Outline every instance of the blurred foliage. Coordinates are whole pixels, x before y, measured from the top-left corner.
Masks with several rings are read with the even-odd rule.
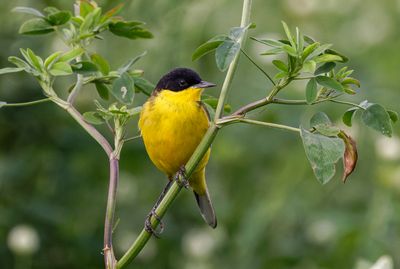
[[[207,175],[219,222],[216,230],[209,229],[203,222],[189,192],[182,193],[165,217],[166,229],[160,240],[153,239],[130,268],[274,268],[319,269],[354,268],[363,260],[373,262],[386,253],[393,258],[395,268],[400,266],[400,206],[400,151],[399,126],[394,127],[393,138],[384,138],[354,121],[351,133],[358,143],[359,164],[344,186],[339,175],[324,187],[315,179],[308,163],[299,137],[291,133],[250,126],[234,126],[226,128],[215,141]],[[104,262],[101,255],[108,172],[107,158],[98,145],[65,113],[50,102],[38,106],[2,109],[0,114],[0,268],[101,268]],[[315,0],[254,1],[252,20],[258,26],[251,34],[257,38],[282,38],[280,21],[284,20],[290,25],[298,25],[303,31],[327,43],[334,43],[336,48],[352,59],[349,63],[362,83],[358,100],[371,99],[399,112],[398,71],[400,37],[396,27],[400,22],[400,2],[393,0],[381,2],[370,0],[341,0],[320,2]],[[216,69],[212,55],[195,62],[190,61],[193,51],[206,40],[239,23],[241,1],[200,1],[178,0],[152,1],[126,1],[122,14],[147,23],[146,27],[154,34],[154,39],[133,41],[109,37],[106,42],[97,42],[93,48],[107,57],[114,68],[147,49],[147,55],[137,64],[154,84],[167,70],[177,66],[193,67],[207,80],[221,85],[224,75]],[[162,176],[147,158],[141,139],[126,144],[121,156],[121,178],[118,196],[117,217],[121,219],[114,233],[117,257],[127,248],[143,225],[144,219],[165,183]],[[49,50],[62,50],[64,46],[49,36],[38,38],[18,35],[17,31],[25,16],[9,12],[14,6],[31,6],[40,9],[50,4],[68,10],[73,1],[31,0],[0,2],[1,23],[0,66],[8,66],[7,56],[18,54],[19,48],[31,47],[38,55],[45,56]],[[269,84],[258,70],[242,56],[229,100],[233,108],[263,96]],[[323,110],[340,125],[340,118],[346,107],[323,104],[306,108],[271,106],[267,110],[253,115],[266,120],[297,126],[307,121],[316,111]],[[3,76],[0,80],[0,99],[9,102],[35,101],[43,96],[38,84],[24,73]],[[22,223],[34,229],[40,241],[38,251],[31,254],[12,252],[6,243],[13,228]],[[77,103],[81,111],[93,110],[94,104],[90,101],[97,92],[91,85],[85,88]],[[281,94],[284,98],[303,98],[305,83],[297,82]],[[254,41],[248,41],[247,50],[254,58],[265,49]],[[107,8],[112,8],[118,1],[98,1]],[[255,58],[267,70],[274,70],[274,65],[268,65],[260,58]],[[70,82],[67,77],[55,89],[65,89]],[[137,122],[131,122],[131,135],[137,135]],[[142,96],[135,101],[141,103],[146,97]]]

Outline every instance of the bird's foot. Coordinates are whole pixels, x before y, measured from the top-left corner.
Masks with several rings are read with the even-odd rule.
[[[161,219],[157,214],[155,211],[154,207],[147,216],[145,221],[144,228],[147,232],[153,235],[157,238],[160,238],[161,233],[164,231],[164,225]],[[151,220],[152,216],[153,217],[159,222],[160,231],[158,231],[152,227]]]
[[[177,173],[174,179],[180,186],[186,188],[184,189],[188,189],[190,185],[189,186],[189,181],[187,179],[186,174],[186,170],[184,165],[182,165],[177,172]]]

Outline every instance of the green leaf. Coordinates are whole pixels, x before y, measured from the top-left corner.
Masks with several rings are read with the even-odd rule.
[[[313,78],[311,79],[310,79],[306,86],[306,100],[308,104],[311,104],[317,100],[318,92],[318,90],[316,80],[317,79]]]
[[[30,49],[28,48],[25,52],[25,54],[23,54],[27,61],[28,59],[29,63],[39,71],[42,70],[43,66],[43,60],[38,56]]]
[[[54,27],[44,20],[39,18],[34,18],[23,23],[20,28],[19,31],[20,34],[29,35],[37,35],[46,34],[54,31]]]
[[[389,115],[389,116],[393,123],[397,122],[399,117],[397,112],[392,110],[387,110],[387,112]]]
[[[282,72],[284,71],[277,73],[274,77],[274,79],[280,79],[284,78],[288,76],[288,73],[286,72]]]
[[[313,116],[310,120],[310,126],[313,127],[317,126],[318,125],[331,125],[332,123],[328,116],[323,112],[317,112],[317,113],[313,115]]]
[[[95,9],[95,6],[91,3],[88,1],[80,1],[80,16],[84,17],[84,18]]]
[[[73,73],[71,66],[68,63],[64,62],[56,62],[49,71],[50,74],[54,76],[64,76],[69,75]]]
[[[301,136],[303,143],[306,155],[310,163],[316,177],[320,183],[325,184],[334,176],[335,172],[335,165],[340,158],[344,155],[345,147],[344,142],[339,138],[334,138],[328,137],[318,134],[313,134],[302,128],[301,129]]]
[[[59,12],[60,10],[55,7],[51,6],[48,6],[44,8],[43,11],[48,14],[51,14]]]
[[[275,48],[275,49],[268,50],[260,54],[261,55],[275,55],[281,53],[283,53],[283,49],[279,48]]]
[[[282,48],[283,44],[284,46],[285,44],[277,40],[269,39],[258,39],[254,37],[251,37],[251,39],[265,45],[276,48]]]
[[[122,103],[126,104],[130,104],[133,102],[134,98],[134,80],[130,77],[128,73],[124,72],[126,73],[122,73],[120,78],[118,78],[113,82],[112,86],[112,90],[111,92],[116,99]]]
[[[206,98],[201,100],[204,104],[206,104],[212,108],[214,111],[217,107],[218,103],[218,99],[216,98]],[[227,104],[224,104],[224,111],[228,113],[231,111],[231,105]]]
[[[91,60],[92,60],[95,65],[96,63],[96,65],[102,74],[105,75],[109,74],[110,70],[110,66],[106,59],[105,59],[99,54],[92,54],[91,56]]]
[[[140,106],[136,107],[135,107],[127,110],[127,112],[131,117],[136,115],[140,114],[140,113],[142,109],[142,107]]]
[[[76,58],[84,53],[84,49],[82,48],[75,48],[63,54],[58,60],[58,61],[63,62],[69,62]]]
[[[83,113],[83,117],[85,121],[91,124],[98,125],[103,124],[105,121],[101,115],[97,112],[89,111],[91,112],[87,112]]]
[[[282,49],[291,56],[296,57],[298,56],[297,53],[296,49],[288,45],[284,45],[283,47],[282,45]]]
[[[315,125],[314,127],[317,132],[325,136],[331,137],[335,137],[336,136],[340,133],[340,129],[337,127],[332,125],[324,124],[318,124],[320,125]]]
[[[56,52],[52,54],[45,59],[44,65],[46,69],[51,69],[52,65],[59,59],[59,56],[63,53],[59,51],[57,52]]]
[[[95,84],[96,89],[100,97],[104,100],[109,100],[109,90],[107,86],[103,83],[96,81]]]
[[[223,42],[216,50],[215,56],[216,60],[217,67],[222,71],[226,71],[232,61],[237,54],[239,53],[240,49],[240,44],[231,40],[228,39]]]
[[[344,63],[348,61],[349,60],[348,57],[347,57],[344,55],[340,53],[335,50],[331,49],[327,49],[326,52],[326,53],[339,56],[341,58],[340,62]]]
[[[100,20],[101,10],[100,8],[96,7],[89,13],[84,17],[84,20],[79,29],[81,34],[83,37],[81,35],[81,38],[85,38],[87,33],[90,33],[98,22]]]
[[[12,9],[12,13],[13,12],[23,13],[33,15],[39,17],[44,17],[44,15],[39,11],[33,8],[28,7],[24,7],[20,6]]]
[[[304,35],[304,41],[309,44],[312,44],[317,42],[311,37],[307,35]]]
[[[385,108],[378,104],[372,104],[372,105],[367,108],[367,109],[363,111],[362,116],[362,120],[364,124],[373,129],[380,132],[384,135],[390,137],[392,136],[392,128],[389,115],[386,111]]]
[[[8,61],[12,63],[18,67],[23,68],[26,70],[27,70],[31,69],[30,65],[26,62],[23,60],[19,58],[14,56],[10,56],[9,58],[8,56]]]
[[[136,89],[141,92],[148,96],[150,96],[155,87],[155,85],[150,82],[142,77],[133,77],[135,88]]]
[[[272,61],[273,65],[274,65],[280,70],[286,72],[288,72],[288,68],[284,62],[279,60],[274,60]]]
[[[287,24],[283,21],[281,21],[282,24],[287,37],[292,47],[295,48],[296,46],[295,41],[294,43],[294,39],[291,33]]]
[[[327,88],[336,90],[342,92],[344,91],[343,86],[338,82],[332,78],[324,76],[317,76],[316,79],[317,83],[322,86]]]
[[[208,41],[205,43],[199,46],[194,52],[192,56],[192,61],[194,61],[209,53],[213,51],[219,46],[223,43],[223,40],[216,40],[214,41]]]
[[[322,44],[324,45],[320,45],[315,48],[307,57],[304,58],[306,59],[312,59],[317,56],[323,53],[333,45],[331,44]]]
[[[318,63],[331,62],[338,62],[342,61],[342,58],[340,56],[331,54],[323,54],[314,58],[314,61]]]
[[[352,125],[352,120],[355,114],[355,112],[360,108],[354,107],[349,109],[343,114],[342,119],[343,123],[348,126],[351,127]]]
[[[317,68],[315,72],[314,73],[315,75],[319,75],[322,74],[327,73],[333,69],[336,65],[336,63],[332,62],[328,62],[324,64]]]
[[[97,72],[98,70],[97,66],[94,63],[86,61],[80,61],[82,62],[78,62],[72,65],[71,65],[73,72],[81,74],[85,74]]]
[[[109,26],[109,30],[115,35],[125,37],[130,39],[145,38],[153,38],[153,36],[151,32],[144,28],[142,28],[143,23],[142,22],[134,21],[124,22],[126,21],[117,21],[119,22],[111,23]]]
[[[144,51],[143,53],[137,56],[130,60],[124,65],[117,70],[119,74],[125,73],[125,72],[129,71],[134,64],[143,57],[147,54],[147,51]]]
[[[348,77],[346,78],[342,81],[343,86],[344,85],[349,85],[347,84],[356,85],[358,87],[362,86],[360,85],[360,81],[356,79],[351,77]]]
[[[316,62],[315,62],[311,60],[310,61],[306,61],[305,64],[304,62],[301,70],[301,72],[311,73],[312,75],[315,71],[316,67]]]
[[[0,75],[10,73],[14,73],[19,72],[25,70],[25,68],[21,67],[8,67],[0,69]]]
[[[303,50],[302,57],[303,60],[307,58],[320,44],[317,42],[315,43],[313,43],[309,45]]]
[[[66,23],[70,20],[72,16],[70,12],[68,11],[57,11],[59,12],[51,13],[51,14],[47,16],[46,20],[52,25],[56,26],[65,24]]]

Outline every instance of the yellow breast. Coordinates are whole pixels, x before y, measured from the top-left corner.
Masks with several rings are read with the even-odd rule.
[[[154,96],[150,97],[148,101],[144,104],[140,117],[139,126],[148,155],[157,168],[164,172],[170,177],[178,171],[180,167],[186,163],[202,139],[209,125],[209,121],[206,112],[199,102],[202,89],[190,88],[189,89],[177,92],[167,90],[163,90]],[[208,153],[195,171],[203,170],[208,160]]]

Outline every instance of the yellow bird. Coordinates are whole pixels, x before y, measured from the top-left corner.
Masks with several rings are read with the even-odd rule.
[[[139,121],[139,126],[146,150],[151,160],[157,168],[166,174],[171,182],[175,173],[179,171],[187,162],[205,134],[209,126],[209,116],[201,101],[201,95],[204,88],[212,87],[216,85],[209,82],[203,81],[195,71],[187,68],[176,68],[171,71],[162,77],[156,86],[151,96],[143,106]],[[191,176],[189,181],[195,195],[196,200],[203,218],[211,227],[216,228],[217,222],[215,214],[207,187],[205,177],[205,167],[208,161],[210,153],[209,149]]]

